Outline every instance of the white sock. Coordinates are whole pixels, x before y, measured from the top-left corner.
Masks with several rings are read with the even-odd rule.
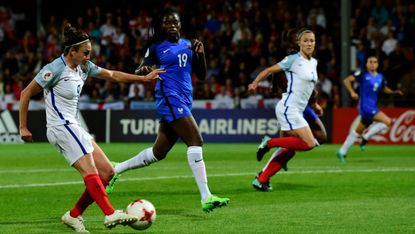
[[[377,122],[373,124],[366,133],[366,134],[363,135],[363,138],[367,140],[371,138],[371,137],[384,130],[388,128],[389,127],[385,124],[381,122]]]
[[[351,130],[345,141],[339,151],[341,154],[345,155],[349,149],[355,142],[359,135],[355,130]]]
[[[208,187],[207,180],[206,170],[204,160],[203,162],[202,147],[198,146],[189,146],[187,152],[187,156],[189,165],[191,168],[201,195],[201,197],[202,201],[206,201],[209,197],[211,193]]]
[[[115,172],[117,173],[121,173],[128,170],[133,169],[139,168],[147,166],[158,160],[154,156],[152,147],[151,147],[142,151],[138,154],[132,158],[127,160],[120,163],[115,166]]]

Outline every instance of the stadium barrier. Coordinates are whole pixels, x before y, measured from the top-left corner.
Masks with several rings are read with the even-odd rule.
[[[238,110],[219,110],[221,109],[210,110],[194,109],[193,113],[198,124],[205,142],[259,142],[264,135],[276,136],[279,129],[279,124],[275,117],[274,109]],[[86,129],[94,136],[97,142],[152,142],[155,140],[159,123],[155,110],[108,110],[82,110],[80,117],[81,122]],[[12,111],[6,110],[1,112],[0,133],[1,143],[22,143],[18,130],[18,111]],[[46,133],[46,118],[44,109],[35,111],[29,111],[28,126],[32,133],[35,142],[47,142]]]

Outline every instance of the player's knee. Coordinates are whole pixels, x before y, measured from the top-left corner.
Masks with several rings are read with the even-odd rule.
[[[165,159],[167,155],[168,151],[169,150],[165,151],[167,150],[154,150],[153,153],[154,153],[154,157],[159,161]]]
[[[327,139],[327,135],[324,132],[320,131],[317,131],[313,132],[313,134],[316,140],[320,145],[326,143]]]
[[[99,170],[99,174],[102,179],[102,180],[107,181],[108,181],[115,175],[115,171],[111,164],[110,165],[104,168]]]
[[[314,136],[312,139],[307,139],[305,142],[307,147],[308,148],[304,150],[310,150],[317,146],[318,144],[316,142]]]

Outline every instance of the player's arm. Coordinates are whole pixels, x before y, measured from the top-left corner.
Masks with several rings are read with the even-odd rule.
[[[32,133],[28,130],[27,125],[27,118],[28,108],[30,100],[31,97],[37,94],[42,91],[43,88],[37,83],[35,79],[33,79],[30,83],[21,93],[19,109],[19,130],[22,141],[23,140],[26,142],[31,142],[33,141],[32,137]]]
[[[268,67],[260,72],[252,83],[248,85],[248,90],[255,90],[257,87],[259,82],[260,82],[266,78],[270,75],[282,71],[282,69],[279,64],[275,64],[272,66]]]
[[[124,83],[129,82],[138,82],[136,81],[143,82],[149,82],[159,78],[159,74],[165,72],[164,69],[155,69],[146,75],[136,75],[114,70],[110,70],[102,68],[100,72],[97,77],[99,78],[108,80],[114,82],[120,82]]]
[[[204,50],[204,46],[202,42],[196,39],[192,41],[192,45],[191,49],[195,52],[193,58],[192,65],[192,69],[196,74],[199,79],[205,79],[205,77],[207,73],[207,65]]]
[[[314,89],[310,97],[308,104],[316,113],[318,116],[322,116],[324,112],[323,108],[317,103],[318,93],[318,91]]]
[[[145,64],[145,60],[143,59],[141,63],[137,69],[136,69],[134,73],[137,75],[146,75],[153,71],[154,69],[153,67]]]
[[[402,96],[404,95],[402,91],[400,90],[393,90],[386,86],[384,86],[382,90],[383,92],[387,94],[398,95]]]
[[[157,60],[155,53],[155,47],[152,45],[147,49],[143,59],[142,59],[140,64],[138,68],[135,70],[134,74],[139,75],[146,75],[153,71],[156,68],[152,67],[152,63],[153,65],[155,60],[156,62]]]
[[[351,75],[347,76],[343,81],[343,82],[346,88],[350,94],[353,99],[356,100],[360,97],[359,96],[354,90],[352,86],[353,82],[357,81],[356,80],[355,76]]]

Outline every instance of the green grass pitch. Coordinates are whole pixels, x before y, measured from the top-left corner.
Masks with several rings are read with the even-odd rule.
[[[181,144],[176,145],[165,160],[154,164],[149,167],[126,172],[122,175],[113,192],[109,197],[114,207],[124,210],[128,203],[136,199],[147,199],[155,205],[157,212],[156,222],[148,229],[140,232],[153,233],[324,233],[330,234],[343,233],[415,233],[415,146],[388,145],[390,146],[370,145],[362,153],[357,145],[352,147],[348,154],[346,163],[340,163],[334,154],[340,145],[323,145],[311,151],[298,153],[288,164],[289,170],[278,173],[271,180],[274,190],[270,192],[259,192],[253,189],[251,183],[256,173],[262,169],[271,154],[267,154],[262,162],[257,162],[255,156],[256,144],[219,144],[207,143],[204,147],[204,154],[210,190],[216,195],[230,198],[232,202],[226,207],[219,208],[210,213],[202,213],[199,193],[190,169],[187,163],[185,146]],[[23,145],[0,145],[0,233],[74,233],[60,222],[60,218],[76,201],[83,189],[82,179],[75,169],[69,167],[61,155],[49,144],[27,144]],[[90,233],[140,233],[127,226],[120,226],[108,231],[103,225],[104,216],[94,203],[84,214],[85,224]],[[111,160],[119,161],[128,159],[150,144],[100,144]]]

